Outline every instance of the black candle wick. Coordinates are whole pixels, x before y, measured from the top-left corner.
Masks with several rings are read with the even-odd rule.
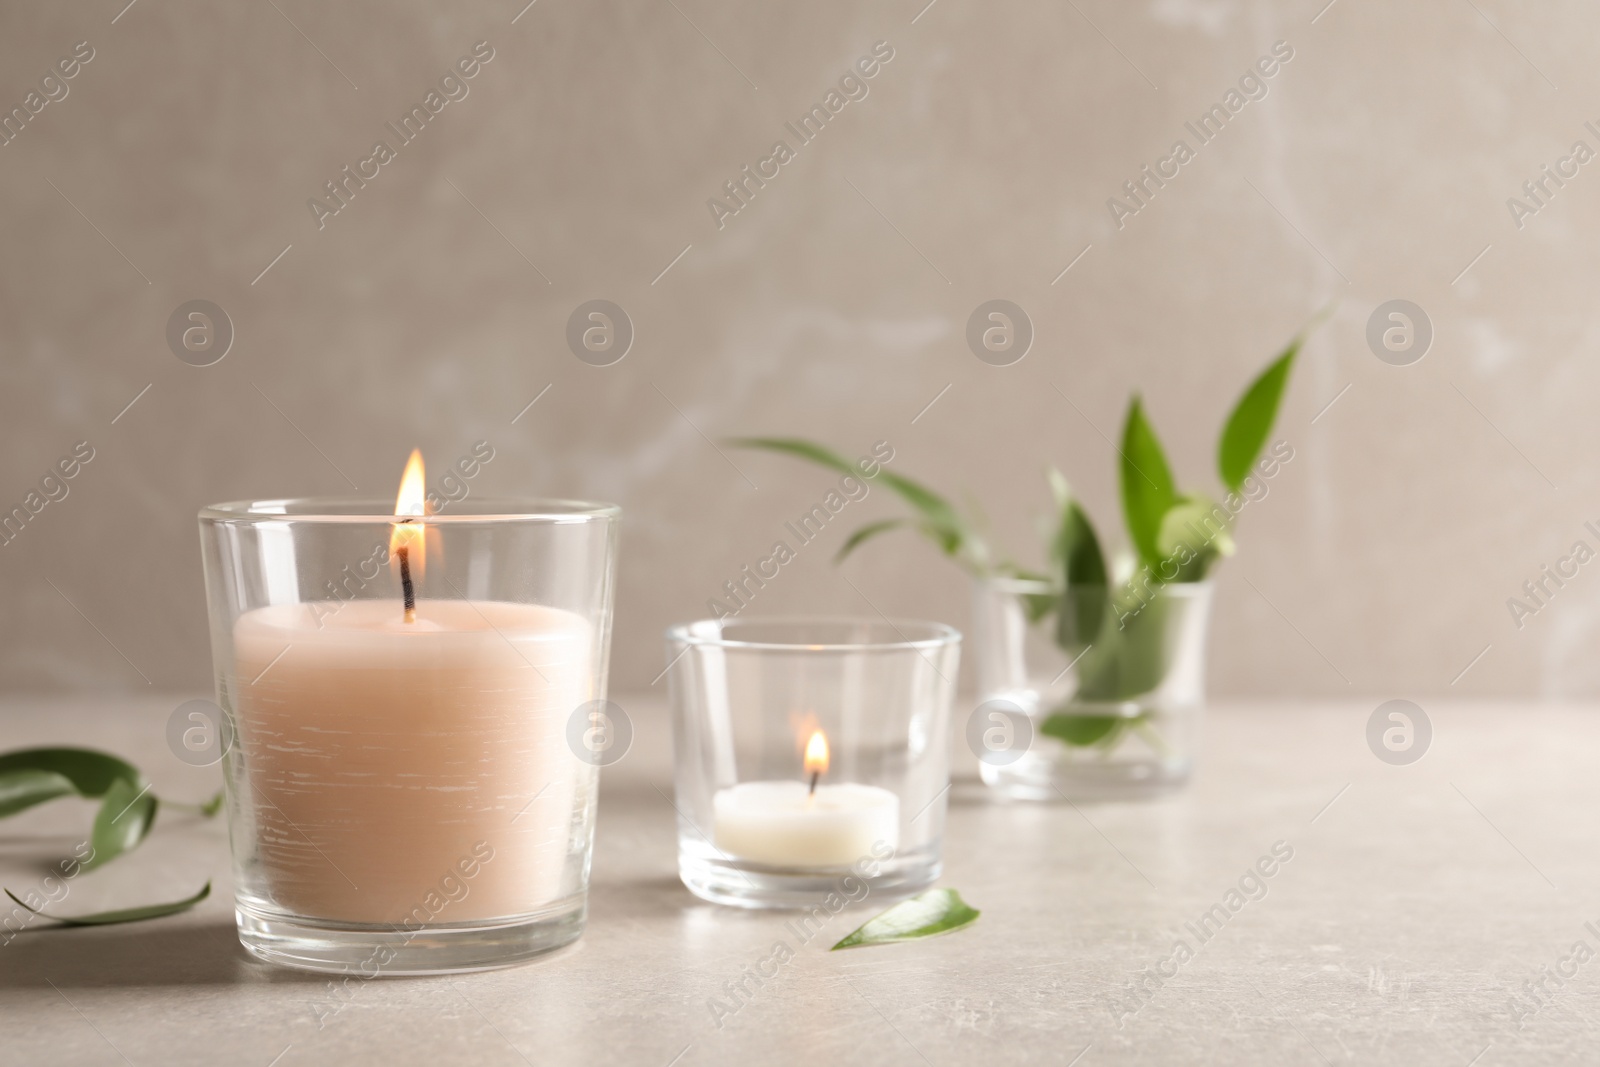
[[[413,580],[410,572],[409,555],[409,545],[403,544],[397,548],[404,603],[405,622],[413,622],[415,617],[415,590]]]

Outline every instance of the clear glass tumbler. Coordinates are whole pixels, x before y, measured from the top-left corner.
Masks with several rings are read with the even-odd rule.
[[[667,651],[674,730],[680,878],[692,892],[711,901],[745,907],[812,907],[844,885],[861,886],[876,898],[909,895],[934,884],[941,870],[941,846],[948,785],[948,729],[959,661],[960,633],[938,623],[817,618],[726,620],[692,622],[667,631]]]
[[[1155,585],[1141,601],[1103,608],[1104,597],[1067,600],[1065,609],[1097,623],[1096,631],[1061,644],[1058,627],[1061,594],[1045,582],[1004,577],[980,579],[975,588],[974,619],[979,704],[968,733],[985,782],[1005,796],[1029,800],[1128,799],[1154,795],[1182,787],[1191,778],[1205,700],[1205,656],[1212,586],[1208,582]]]
[[[579,737],[606,690],[618,508],[603,503],[471,500],[424,518],[396,518],[384,501],[276,500],[219,504],[202,510],[200,520],[217,697],[233,740],[224,760],[240,940],[256,956],[286,966],[363,975],[443,973],[508,965],[575,940],[584,925],[598,769]]]

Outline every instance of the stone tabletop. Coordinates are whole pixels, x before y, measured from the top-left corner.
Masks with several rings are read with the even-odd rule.
[[[874,911],[870,899],[801,945],[780,913],[743,913],[694,899],[676,879],[669,740],[660,699],[621,697],[636,723],[634,750],[604,773],[588,931],[577,945],[522,968],[451,978],[377,979],[336,995],[325,978],[272,968],[248,959],[235,940],[224,825],[168,811],[139,851],[73,881],[63,912],[179,897],[213,879],[212,898],[180,917],[98,930],[29,929],[0,948],[0,1064],[221,1064],[262,1067],[318,1063],[631,1064],[909,1064],[1477,1064],[1596,1062],[1600,873],[1593,822],[1600,807],[1600,716],[1594,708],[1423,703],[1434,727],[1430,751],[1413,766],[1388,766],[1368,750],[1364,727],[1376,703],[1223,705],[1210,709],[1199,777],[1185,794],[1152,803],[1026,805],[987,797],[969,759],[958,760],[947,829],[944,880],[984,913],[973,928],[925,942],[828,953],[825,948]],[[200,799],[218,787],[218,770],[186,767],[167,751],[163,731],[179,699],[66,703],[12,700],[0,706],[4,748],[52,742],[97,745],[135,759],[165,798]],[[0,824],[0,875],[20,892],[89,825],[91,805],[64,800]],[[796,954],[738,999],[728,989],[785,939]],[[713,1000],[737,1009],[714,1019]]]

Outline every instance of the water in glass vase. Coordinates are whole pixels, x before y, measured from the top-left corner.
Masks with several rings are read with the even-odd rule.
[[[1046,582],[991,576],[976,583],[974,628],[980,700],[1007,702],[1029,719],[1032,735],[1025,752],[981,761],[983,781],[1007,797],[1035,800],[1134,798],[1159,794],[1183,786],[1191,775],[1204,701],[1204,656],[1212,586],[1204,581],[1153,586],[1144,597],[1114,605],[1106,603],[1104,591],[1086,590],[1065,599]]]

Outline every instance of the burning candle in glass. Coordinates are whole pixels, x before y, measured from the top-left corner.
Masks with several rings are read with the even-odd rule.
[[[603,697],[615,508],[562,503],[541,514],[486,502],[497,513],[428,516],[422,456],[413,452],[391,517],[351,514],[358,504],[285,501],[221,506],[206,510],[208,582],[215,616],[232,617],[219,656],[219,692],[236,725],[237,743],[229,762],[241,937],[252,950],[275,961],[331,969],[354,966],[378,949],[392,972],[469,969],[503,963],[570,941],[581,933],[596,774],[566,743],[568,721],[586,702]],[[303,575],[350,574],[335,588],[349,599],[300,599]],[[425,585],[430,554],[444,572],[432,596]],[[373,948],[396,930],[430,935]],[[454,558],[444,556],[447,527]]]
[[[726,618],[689,623],[669,629],[667,656],[673,719],[680,878],[691,891],[708,900],[744,907],[810,906],[848,871],[868,884],[876,899],[912,894],[934,883],[939,874],[945,796],[948,786],[948,732],[961,635],[943,625],[903,620]]]
[[[818,783],[829,767],[829,750],[825,732],[816,729],[806,743],[802,769],[807,780],[743,782],[717,792],[714,801],[716,846],[728,855],[749,861],[794,867],[844,867],[874,854],[873,845],[896,849],[899,835],[899,799],[891,790],[857,783]]]

